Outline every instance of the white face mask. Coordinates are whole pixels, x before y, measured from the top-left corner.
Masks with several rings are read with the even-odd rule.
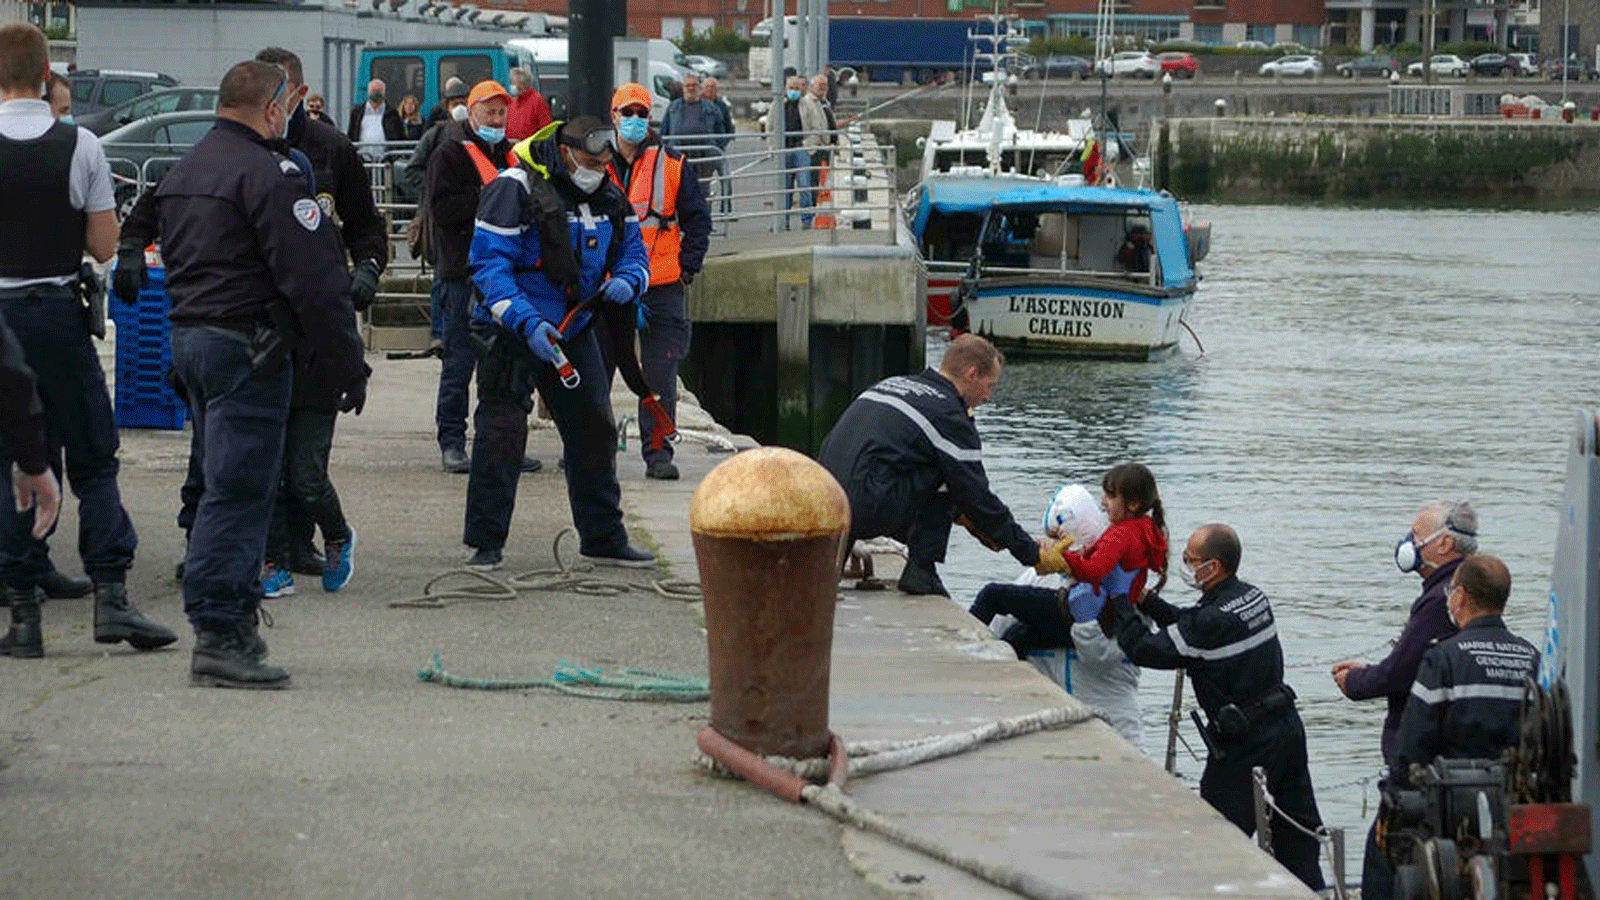
[[[601,185],[605,177],[605,171],[587,168],[577,164],[576,158],[569,153],[569,160],[574,167],[569,173],[569,178],[577,189],[584,194],[593,194]]]
[[[465,121],[468,117],[468,111],[466,105],[458,105],[451,108],[450,113],[450,117],[455,121]]]
[[[1206,560],[1201,563],[1199,567],[1192,567],[1186,562],[1180,562],[1180,578],[1187,587],[1196,590],[1203,590],[1197,571],[1204,568],[1211,560]]]

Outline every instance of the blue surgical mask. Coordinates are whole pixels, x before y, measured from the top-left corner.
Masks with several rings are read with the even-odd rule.
[[[75,120],[72,114],[69,113],[59,117],[59,121],[69,126],[75,124]]]
[[[492,145],[500,143],[505,137],[505,130],[502,128],[496,128],[480,125],[475,128],[477,136],[486,142]]]
[[[787,90],[787,98],[791,101],[796,101],[800,99],[802,93],[798,90]]]
[[[641,143],[648,136],[649,124],[647,118],[634,117],[630,116],[621,118],[617,131],[620,137],[627,142],[635,144]]]

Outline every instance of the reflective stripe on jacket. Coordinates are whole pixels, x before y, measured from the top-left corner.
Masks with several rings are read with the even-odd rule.
[[[629,184],[622,186],[616,165],[609,167],[613,180],[623,187],[640,225],[641,236],[650,254],[650,285],[655,286],[679,281],[682,274],[680,255],[682,239],[678,221],[677,199],[683,176],[683,156],[673,151],[667,151],[658,143],[653,142],[641,147],[630,171]]]

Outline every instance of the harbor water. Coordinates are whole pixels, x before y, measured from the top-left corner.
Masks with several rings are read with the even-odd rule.
[[[1541,644],[1565,458],[1580,409],[1600,406],[1600,217],[1593,213],[1347,209],[1259,206],[1195,206],[1188,214],[1213,222],[1214,243],[1189,320],[1205,352],[1188,336],[1174,357],[1149,363],[1013,360],[979,420],[991,482],[1025,527],[1037,533],[1044,508],[1059,483],[1081,482],[1097,496],[1100,473],[1122,460],[1141,461],[1157,473],[1173,543],[1172,563],[1192,528],[1214,520],[1235,526],[1245,549],[1240,574],[1272,597],[1286,658],[1287,679],[1299,695],[1324,820],[1345,829],[1350,877],[1358,880],[1364,834],[1375,808],[1383,701],[1354,703],[1341,697],[1328,673],[1335,660],[1381,660],[1421,588],[1418,576],[1397,572],[1391,551],[1421,505],[1434,499],[1466,499],[1479,511],[1481,550],[1504,558],[1515,580],[1506,619],[1515,631]],[[965,606],[986,581],[1011,579],[1019,568],[1008,556],[988,552],[957,529],[943,573],[954,600]],[[1161,764],[1174,676],[1146,670],[1141,686],[1146,752]],[[1195,783],[1203,763],[1179,745],[1178,770]],[[1196,597],[1173,576],[1164,595],[1180,604]],[[1204,750],[1186,716],[1180,734],[1202,758]],[[936,366],[944,341],[932,338],[927,358]]]

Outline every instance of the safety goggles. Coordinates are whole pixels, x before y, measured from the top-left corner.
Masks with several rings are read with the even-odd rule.
[[[616,110],[619,116],[625,118],[648,118],[650,114],[650,109],[646,107],[636,106],[628,106]]]
[[[613,129],[607,128],[594,128],[580,137],[574,138],[564,134],[560,137],[560,143],[573,148],[580,149],[592,155],[598,156],[610,149],[615,144],[615,133]]]

